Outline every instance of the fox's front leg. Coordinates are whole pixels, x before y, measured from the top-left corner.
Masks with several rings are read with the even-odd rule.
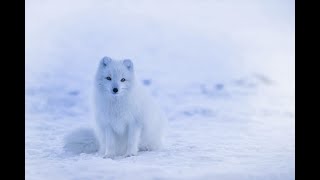
[[[136,124],[132,124],[128,126],[128,135],[127,150],[125,156],[127,157],[137,155],[139,142],[140,141],[141,127],[140,125]]]
[[[105,141],[106,143],[105,136],[105,129],[101,128],[97,128],[96,130],[96,134],[98,141],[99,145],[98,154],[102,156],[105,154],[106,145]]]
[[[107,128],[106,127],[105,134],[105,147],[104,158],[114,158],[116,154],[116,145],[115,147],[116,139],[115,134],[111,127]]]

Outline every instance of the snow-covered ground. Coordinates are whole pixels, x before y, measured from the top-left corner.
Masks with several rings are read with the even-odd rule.
[[[253,179],[294,179],[295,165],[295,147],[294,50],[294,1],[286,0],[214,0],[161,0],[155,1],[133,0],[50,0],[26,0],[26,7],[26,150],[26,179],[87,179]],[[139,79],[152,94],[167,115],[169,120],[165,148],[159,151],[141,152],[136,156],[127,158],[104,159],[94,154],[71,155],[63,151],[63,138],[78,127],[89,127],[92,120],[92,114],[90,98],[94,74],[99,60],[105,55],[116,58],[131,58],[135,64],[136,73]]]

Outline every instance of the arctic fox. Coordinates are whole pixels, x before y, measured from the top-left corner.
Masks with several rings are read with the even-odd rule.
[[[104,57],[99,63],[95,78],[94,96],[95,122],[94,132],[89,130],[80,130],[67,137],[67,142],[65,146],[68,149],[75,152],[93,152],[97,151],[105,158],[112,158],[116,156],[125,156],[125,157],[137,155],[137,151],[155,150],[162,147],[164,138],[164,130],[168,120],[165,117],[141,86],[136,80],[133,63],[130,59],[118,60],[114,60],[108,57]]]

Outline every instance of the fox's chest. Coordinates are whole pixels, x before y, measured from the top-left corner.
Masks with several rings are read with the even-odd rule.
[[[136,121],[137,121],[138,113],[139,112],[136,103],[132,98],[128,97],[122,99],[110,101],[105,101],[108,103],[104,104],[104,103],[100,105],[103,105],[99,107],[100,111],[103,112],[103,124],[104,124],[112,128],[116,133],[120,134],[124,134],[128,128],[128,126]]]
[[[125,133],[128,126],[135,120],[134,115],[133,113],[126,111],[110,111],[108,112],[107,113],[107,117],[108,125],[110,125],[114,131],[118,133],[119,134],[123,134]]]

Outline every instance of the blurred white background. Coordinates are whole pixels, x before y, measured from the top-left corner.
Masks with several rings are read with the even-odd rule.
[[[294,179],[294,140],[295,46],[295,23],[294,0],[49,0],[26,0],[26,7],[26,155],[26,179],[125,179],[129,178],[192,179]],[[117,59],[129,58],[133,60],[139,80],[151,83],[145,83],[168,116],[170,123],[166,148],[159,152],[142,153],[135,157],[115,161],[102,159],[94,155],[67,156],[62,149],[64,136],[78,126],[87,126],[91,120],[90,99],[93,78],[98,62],[104,55]]]

